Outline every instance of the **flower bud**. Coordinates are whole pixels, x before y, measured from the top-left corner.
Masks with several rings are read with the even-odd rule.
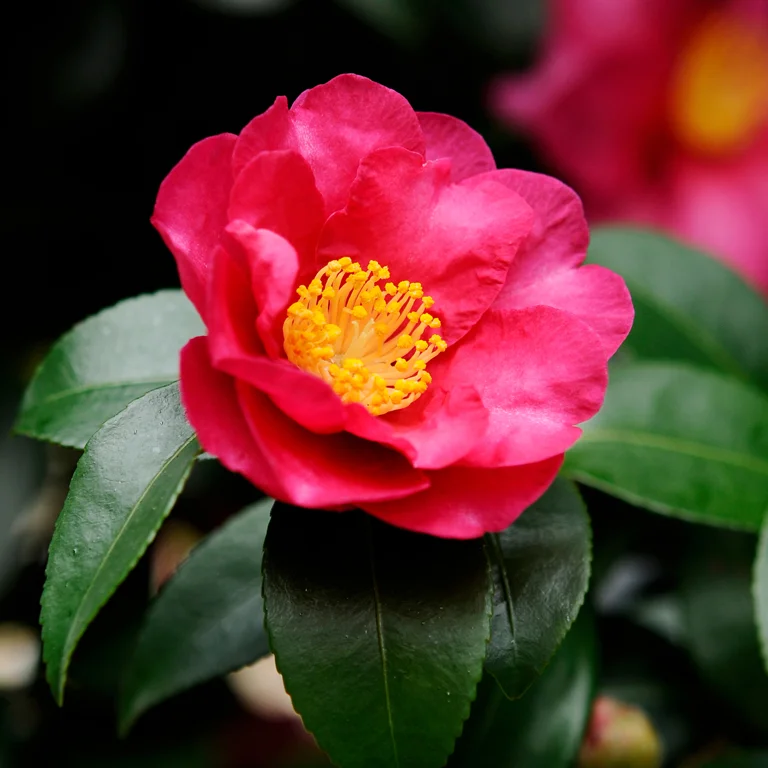
[[[595,700],[591,716],[580,751],[578,764],[579,768],[659,768],[662,763],[662,750],[659,738],[649,718],[640,708],[628,705],[606,696],[600,696]]]

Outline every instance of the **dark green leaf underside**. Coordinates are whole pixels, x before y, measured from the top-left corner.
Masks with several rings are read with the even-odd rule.
[[[685,558],[679,592],[686,626],[685,636],[688,648],[704,679],[747,720],[768,733],[768,676],[765,672],[755,628],[755,617],[751,589],[755,547],[755,538],[742,533],[703,529],[691,532]]]
[[[494,613],[492,624],[492,634],[485,665],[509,698],[520,697],[542,672],[577,615],[588,586],[591,556],[591,530],[584,505],[572,482],[559,478],[541,499],[529,508],[506,531],[486,536],[493,567],[495,586]]]
[[[478,688],[478,695],[455,752],[448,764],[449,768],[564,768],[571,765],[579,748],[589,715],[595,687],[595,642],[593,618],[590,611],[583,610],[545,671],[521,699],[511,701],[506,698],[492,676],[486,675]]]
[[[263,619],[262,580],[262,551],[272,500],[268,499],[246,509],[210,535],[192,551],[188,559],[163,588],[149,610],[130,665],[127,671],[120,706],[120,717],[123,730],[127,729],[140,714],[161,701],[194,685],[252,663],[269,652]]]

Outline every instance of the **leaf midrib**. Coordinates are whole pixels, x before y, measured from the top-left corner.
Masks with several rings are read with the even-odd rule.
[[[498,532],[490,535],[495,556],[501,576],[502,589],[504,593],[507,618],[510,626],[512,654],[514,658],[516,667],[518,652],[518,648],[516,640],[515,620],[514,609],[511,586],[509,580]]]
[[[621,443],[640,447],[677,453],[732,466],[759,474],[768,475],[768,462],[755,457],[726,449],[640,430],[620,429],[610,429],[595,427],[585,431],[574,449],[578,451],[579,444],[587,442]]]
[[[129,381],[119,382],[107,382],[91,384],[65,390],[61,390],[50,396],[45,396],[36,402],[32,407],[36,409],[68,397],[72,397],[104,389],[114,389],[138,386],[157,385],[156,388],[170,384],[179,379],[175,374],[169,377],[161,379],[134,379]]]
[[[148,494],[165,471],[196,439],[196,434],[192,433],[161,466],[150,482],[142,492],[130,511],[100,562],[74,613],[63,647],[66,654],[60,675],[60,685],[59,696],[61,696],[61,689],[69,660],[71,643],[79,638],[83,633],[76,628],[82,623],[81,611],[91,594],[101,572],[129,524],[133,519],[137,509],[141,506]]]
[[[400,764],[394,729],[393,717],[387,667],[387,658],[383,630],[383,621],[380,594],[376,575],[372,525],[370,520],[366,519],[370,566],[374,598],[374,604],[378,646],[380,655],[385,699],[390,737],[393,752],[394,764],[399,768]]]

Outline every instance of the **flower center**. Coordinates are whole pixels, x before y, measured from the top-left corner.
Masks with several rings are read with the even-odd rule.
[[[674,130],[680,140],[695,150],[712,154],[721,154],[738,149],[753,138],[768,118],[768,32],[758,26],[751,26],[742,19],[715,14],[705,19],[694,31],[678,62],[672,82],[671,101],[671,117]]]
[[[389,269],[372,260],[365,271],[348,257],[330,261],[307,286],[302,285],[296,290],[300,299],[289,307],[284,325],[284,346],[288,359],[297,366],[325,380],[345,403],[356,402],[363,404],[374,416],[407,407],[425,391],[432,379],[426,368],[428,362],[447,347],[446,341],[432,331],[442,326],[440,320],[428,312],[435,300],[424,295],[421,283],[407,281],[379,283],[390,278]]]

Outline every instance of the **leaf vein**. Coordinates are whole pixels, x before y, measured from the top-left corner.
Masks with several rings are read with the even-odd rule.
[[[756,473],[768,475],[768,461],[726,449],[693,442],[674,437],[627,429],[607,429],[596,427],[584,431],[580,442],[597,442],[618,443],[673,452],[730,465]]]
[[[395,766],[400,766],[398,751],[395,736],[390,692],[389,687],[386,650],[383,631],[383,620],[381,606],[381,601],[375,567],[375,559],[371,521],[366,519],[370,560],[371,574],[374,596],[374,605],[378,644],[382,665],[383,683],[390,736]]]
[[[139,497],[124,520],[106,552],[102,558],[81,599],[70,623],[70,628],[65,639],[64,646],[65,650],[69,649],[73,640],[80,636],[82,632],[77,630],[77,626],[82,622],[81,612],[84,605],[87,601],[100,574],[119,541],[132,520],[135,513],[166,468],[171,465],[196,438],[195,432],[188,439],[183,442],[163,464]]]

